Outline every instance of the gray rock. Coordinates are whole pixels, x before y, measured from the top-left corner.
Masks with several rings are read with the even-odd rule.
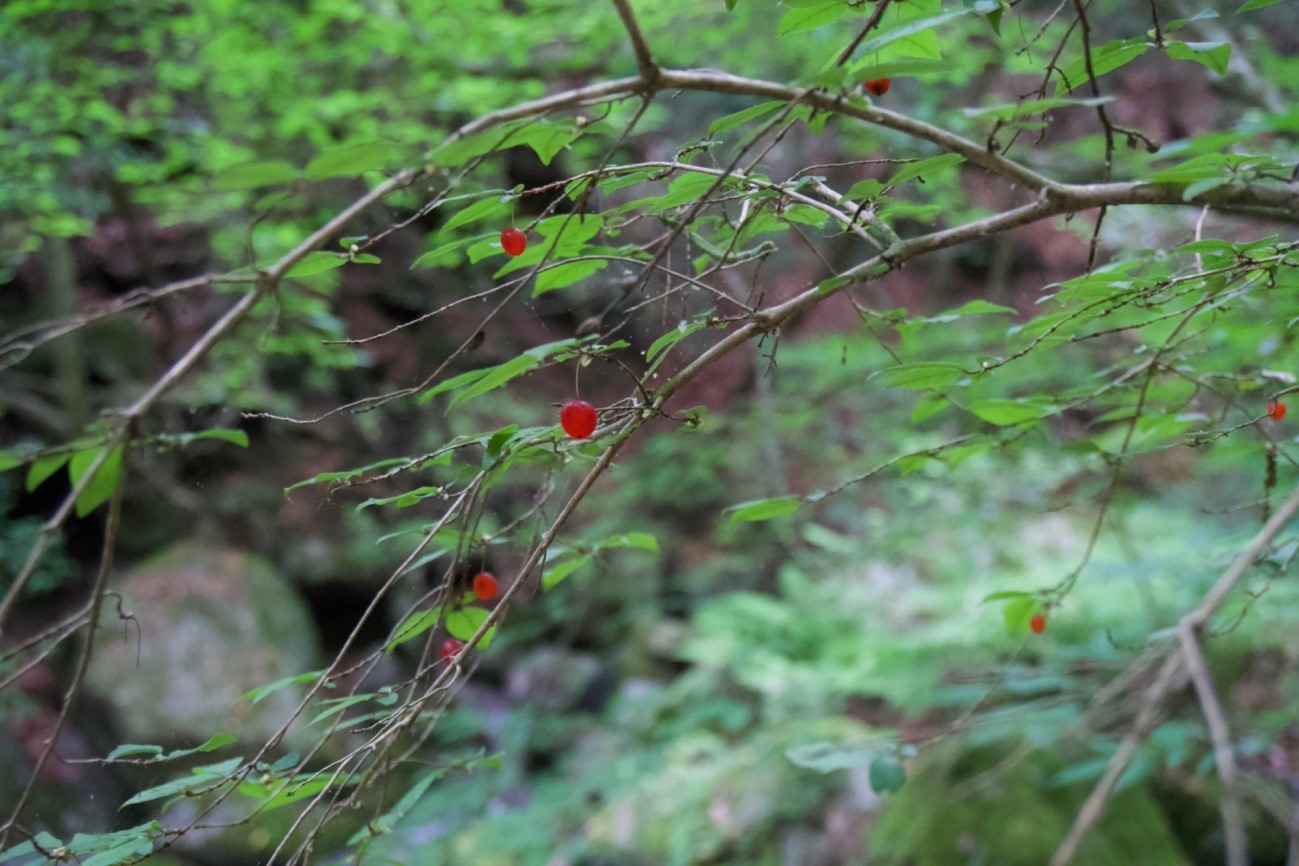
[[[113,588],[123,595],[122,609],[131,613],[139,627],[118,621],[115,605],[108,604],[89,677],[90,686],[113,707],[125,742],[195,745],[220,732],[232,733],[243,743],[258,744],[273,734],[287,719],[303,693],[296,687],[274,692],[256,705],[239,699],[247,690],[320,667],[320,641],[305,602],[264,560],[240,551],[187,542],[165,552],[116,582]]]

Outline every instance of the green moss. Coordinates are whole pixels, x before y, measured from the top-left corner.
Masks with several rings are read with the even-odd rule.
[[[930,752],[904,789],[889,800],[868,839],[869,849],[884,863],[905,863],[911,866],[950,866],[962,863],[1037,866],[1048,861],[1070,827],[1089,788],[1087,784],[1063,787],[1051,783],[1053,775],[1068,765],[1061,757],[1038,751],[1018,760],[999,749],[966,750],[955,742]],[[1190,863],[1174,839],[1166,819],[1145,787],[1137,784],[1117,794],[1110,800],[1104,815],[1083,844],[1074,862],[1091,866],[1142,864],[1146,866],[1179,866]]]

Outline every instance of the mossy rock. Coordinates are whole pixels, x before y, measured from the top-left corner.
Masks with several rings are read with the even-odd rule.
[[[289,718],[302,693],[292,688],[274,692],[256,705],[239,699],[247,690],[317,668],[320,660],[319,638],[305,602],[264,560],[241,551],[190,543],[170,549],[116,582],[113,588],[122,594],[122,608],[133,616],[133,622],[118,620],[116,605],[108,604],[89,676],[90,687],[112,707],[124,741],[136,743],[198,745],[217,732],[229,732],[248,744],[266,740]]]
[[[995,863],[1001,866],[1038,866],[1047,862],[1067,833],[1090,788],[1090,784],[1058,785],[1053,777],[1070,764],[1063,756],[1036,751],[1018,760],[1001,747],[967,750],[955,741],[928,752],[903,789],[888,800],[867,841],[875,863],[914,866],[947,866],[954,863]],[[1174,838],[1166,817],[1145,787],[1138,782],[1112,796],[1101,819],[1082,844],[1074,862],[1088,866],[1127,866],[1136,862],[1147,866],[1187,866],[1190,862]]]

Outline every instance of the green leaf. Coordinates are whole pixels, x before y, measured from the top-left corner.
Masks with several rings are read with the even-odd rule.
[[[818,0],[818,2],[800,3],[787,11],[779,23],[777,35],[781,37],[794,33],[810,31],[836,22],[848,12],[848,7],[840,0]]]
[[[75,503],[75,512],[79,518],[88,515],[112,496],[122,477],[123,447],[119,444],[107,456],[90,481],[78,496]],[[80,451],[73,455],[69,464],[69,474],[73,485],[77,484],[81,477],[103,449]]]
[[[1083,99],[1061,97],[1033,100],[1017,103],[1000,104],[978,108],[967,108],[963,110],[966,117],[976,117],[991,116],[1001,120],[1008,120],[1018,117],[1040,114],[1054,109],[1068,107],[1094,107],[1115,102],[1116,96],[1103,96]]]
[[[29,468],[26,479],[25,488],[27,492],[32,492],[70,460],[71,454],[65,452],[63,453],[37,458]]]
[[[440,383],[420,396],[418,401],[421,405],[439,394],[465,387],[481,379],[490,373],[496,367],[486,367],[459,374]]]
[[[1000,600],[1004,600],[1028,598],[1034,597],[1034,594],[1026,591],[1015,591],[999,591],[987,595],[981,600],[981,604]]]
[[[913,424],[919,423],[941,412],[950,405],[946,398],[935,395],[927,395],[919,401],[913,409],[910,419]]]
[[[872,790],[880,794],[895,793],[903,787],[906,781],[906,772],[899,760],[891,755],[880,755],[871,762],[869,770],[869,780]]]
[[[231,166],[218,172],[213,181],[213,188],[219,191],[236,191],[289,183],[297,179],[298,173],[295,167],[286,161],[254,161]]]
[[[503,386],[512,380],[538,367],[542,359],[529,354],[523,354],[491,369],[484,375],[466,387],[455,392],[447,408],[453,408],[462,403]]]
[[[690,171],[672,181],[666,194],[655,201],[650,211],[656,213],[693,202],[703,196],[721,179],[713,175]]]
[[[504,447],[514,436],[519,429],[519,424],[510,424],[492,433],[485,446],[485,455],[488,459],[493,460],[500,456]]]
[[[965,157],[951,153],[946,153],[901,166],[898,171],[888,182],[888,186],[894,186],[916,178],[922,178],[926,175],[930,175],[942,169],[960,164],[965,161]]]
[[[302,487],[322,483],[330,483],[348,480],[362,476],[368,472],[391,466],[411,463],[410,458],[389,458],[355,469],[330,472],[322,472],[310,479],[298,482],[284,489],[285,494]],[[426,463],[421,463],[425,466],[434,464]]]
[[[242,430],[227,428],[212,428],[205,430],[178,434],[170,439],[180,445],[186,445],[195,441],[215,439],[233,444],[243,448],[249,448],[250,441],[247,433]]]
[[[453,229],[488,217],[507,210],[516,197],[511,194],[493,196],[475,203],[459,211],[442,227],[441,232],[447,232]]]
[[[601,541],[596,545],[597,549],[618,548],[634,548],[659,553],[659,545],[654,535],[647,533],[626,533],[609,537]]]
[[[212,736],[200,746],[186,749],[175,750],[164,755],[162,747],[154,745],[122,745],[117,747],[106,757],[104,761],[114,761],[141,754],[148,755],[151,762],[171,761],[198,753],[204,753],[214,751],[226,745],[236,742],[236,737],[227,733],[223,733]]]
[[[1006,630],[1012,636],[1027,634],[1030,628],[1030,619],[1041,610],[1041,604],[1036,597],[1029,595],[1019,597],[1012,597],[1005,606],[1003,610],[1003,619]]]
[[[394,636],[385,646],[385,653],[391,653],[394,648],[419,636],[437,624],[440,619],[441,608],[435,607],[422,610],[411,611],[394,632]]]
[[[538,274],[532,296],[536,297],[553,290],[563,288],[595,274],[608,266],[610,261],[600,259],[569,261],[546,266],[545,270]]]
[[[1191,183],[1210,178],[1223,177],[1231,177],[1233,168],[1239,158],[1233,159],[1233,155],[1222,153],[1209,153],[1196,156],[1181,163],[1157,171],[1150,179],[1157,183]]]
[[[106,757],[104,761],[112,761],[143,754],[153,758],[161,756],[165,750],[160,746],[152,745],[123,744],[117,747]]]
[[[582,128],[573,123],[558,124],[542,119],[519,125],[507,131],[494,129],[446,144],[435,150],[429,157],[434,164],[446,167],[454,167],[484,154],[519,146],[527,146],[534,150],[543,163],[548,165],[555,155],[581,135]]]
[[[471,245],[490,240],[490,236],[484,235],[459,239],[440,245],[416,258],[410,266],[412,270],[421,267],[432,267],[451,254]]]
[[[750,501],[731,506],[724,511],[731,513],[728,525],[734,525],[739,521],[754,522],[765,521],[790,514],[797,511],[802,501],[801,497],[794,495],[782,496]]]
[[[331,780],[330,774],[322,773],[319,777],[304,776],[282,782],[269,790],[264,785],[246,782],[239,785],[237,789],[241,794],[262,801],[258,808],[258,812],[267,812],[299,801],[311,797],[328,788]]]
[[[717,119],[712,122],[709,127],[709,136],[711,137],[728,130],[769,114],[785,106],[786,102],[782,100],[774,100],[759,104]]]
[[[885,185],[878,180],[869,178],[854,183],[845,194],[845,198],[856,201],[875,198],[885,191]]]
[[[590,556],[583,554],[556,563],[552,565],[548,564],[542,579],[543,589],[548,590],[554,587],[590,561]]]
[[[959,317],[971,315],[1004,314],[1016,315],[1018,311],[1013,308],[996,304],[980,299],[976,299],[965,304],[960,307],[933,318],[938,321],[946,321]]]
[[[185,796],[196,796],[218,788],[242,765],[242,758],[236,757],[220,763],[193,769],[190,776],[178,779],[141,791],[123,803],[122,807],[148,802],[168,797]]]
[[[1246,0],[1248,1],[1236,10],[1236,14],[1244,12],[1251,11],[1267,7],[1275,4],[1281,2],[1281,0]]]
[[[139,838],[122,842],[85,859],[79,861],[80,866],[112,866],[129,861],[133,863],[144,857],[153,853],[154,846],[152,838]]]
[[[1001,23],[1005,9],[1003,8],[998,8],[995,10],[986,14],[985,19],[998,37],[1001,35]]]
[[[127,861],[133,863],[153,852],[153,839],[161,833],[161,825],[155,820],[120,831],[94,834],[90,833],[77,833],[66,846],[70,861],[81,865],[110,866]]]
[[[1170,42],[1164,47],[1168,57],[1179,60],[1192,60],[1212,70],[1220,75],[1225,75],[1228,69],[1231,53],[1231,43],[1224,41],[1217,42]]]
[[[903,77],[949,72],[960,68],[955,62],[932,59],[898,59],[864,66],[857,65],[852,72],[852,79],[859,86],[866,81],[886,77],[895,79]]]
[[[473,636],[486,620],[489,614],[487,610],[475,607],[467,607],[454,611],[448,612],[446,616],[446,629],[455,638],[467,641]],[[493,626],[486,631],[478,647],[484,650],[488,648],[496,631],[497,627]]]
[[[1040,419],[1048,410],[1043,406],[1007,399],[988,399],[972,403],[968,408],[977,417],[984,421],[999,426],[1010,426]]]
[[[467,372],[441,383],[420,397],[421,404],[442,392],[456,391],[447,408],[453,408],[462,403],[500,387],[533,369],[549,357],[577,344],[577,339],[568,339],[535,347],[511,360],[495,366]]]
[[[819,228],[823,227],[829,218],[829,214],[817,208],[807,205],[799,204],[788,208],[780,213],[780,218],[792,222],[809,225]]]
[[[442,778],[450,771],[451,767],[443,767],[428,771],[415,782],[389,811],[369,822],[347,840],[348,847],[355,846],[378,836],[386,835],[423,797],[432,784]]]
[[[289,278],[297,278],[309,276],[329,271],[341,267],[349,261],[348,255],[344,254],[320,251],[316,251],[307,255],[300,261],[285,275]]]
[[[878,36],[863,43],[855,51],[858,56],[866,57],[897,41],[919,35],[951,20],[969,14],[971,10],[961,9],[926,18],[914,20],[901,26],[882,32]]]
[[[814,770],[823,774],[864,765],[870,763],[879,750],[873,747],[846,745],[823,741],[789,748],[785,752],[786,757],[797,766]]]
[[[379,170],[386,167],[393,146],[381,140],[374,140],[349,145],[324,151],[310,161],[303,172],[305,178],[312,181],[336,177],[356,176],[369,171]]]
[[[650,364],[649,373],[653,372],[666,356],[666,352],[677,343],[706,326],[706,320],[697,320],[689,323],[681,321],[676,328],[663,334],[654,341],[646,351],[646,361]]]
[[[20,466],[24,461],[10,452],[0,451],[0,472]]]
[[[1183,192],[1183,201],[1190,201],[1199,195],[1230,183],[1232,179],[1230,176],[1218,176],[1204,179],[1187,185]]]
[[[271,694],[293,685],[318,681],[327,672],[323,669],[281,679],[268,685],[255,688],[243,694],[240,699],[256,704]]]
[[[34,840],[27,841],[0,853],[0,863],[9,863],[20,856],[37,854],[37,844],[44,850],[51,850],[65,846],[63,841],[45,831],[40,831],[35,835]],[[29,860],[16,866],[45,866],[50,862],[43,856],[39,856],[34,860]]]
[[[406,508],[414,506],[427,499],[437,497],[443,492],[443,488],[438,486],[422,486],[422,487],[397,495],[381,498],[371,498],[357,505],[355,510],[359,512],[373,506],[386,506],[390,505],[397,508]]]
[[[955,383],[965,375],[964,369],[958,365],[942,362],[919,362],[887,368],[881,372],[890,386],[899,387],[915,390],[924,390],[945,388]]]
[[[1135,37],[1127,40],[1115,40],[1093,49],[1091,53],[1093,75],[1098,77],[1115,70],[1143,55],[1149,47],[1143,38]],[[1055,96],[1075,89],[1090,80],[1086,58],[1080,57],[1064,67],[1059,73],[1060,77],[1055,92]]]

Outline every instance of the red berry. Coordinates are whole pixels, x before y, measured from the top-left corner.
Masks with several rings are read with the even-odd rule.
[[[885,95],[889,90],[891,86],[891,78],[880,78],[866,81],[864,86],[867,91],[874,96],[881,97]]]
[[[472,582],[473,593],[481,600],[488,600],[496,596],[498,589],[498,582],[496,577],[490,573],[484,571],[475,575]]]
[[[584,439],[590,437],[598,425],[598,415],[596,410],[590,403],[580,400],[567,401],[562,407],[560,414],[560,423],[565,433],[573,439]]]
[[[1267,415],[1274,421],[1280,421],[1285,417],[1287,409],[1285,404],[1277,400],[1271,400],[1267,405]]]
[[[501,232],[500,241],[501,246],[505,253],[512,257],[520,255],[525,251],[527,244],[527,239],[525,234],[521,231],[515,228],[506,228]]]
[[[463,641],[453,638],[448,638],[442,644],[440,650],[440,657],[443,663],[449,664],[454,657],[462,650],[465,645]]]
[[[1044,632],[1046,628],[1046,617],[1042,614],[1035,614],[1030,621],[1030,628],[1033,633],[1040,634]]]

